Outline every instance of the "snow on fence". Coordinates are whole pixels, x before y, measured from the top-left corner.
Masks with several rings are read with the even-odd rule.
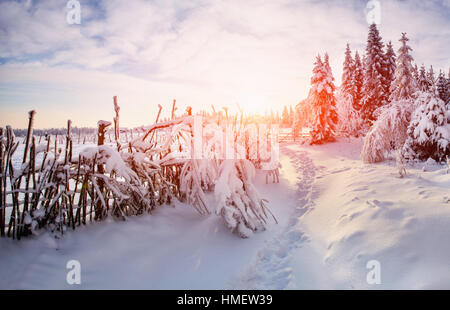
[[[15,137],[11,127],[0,128],[0,235],[19,239],[34,233],[43,227],[61,235],[69,228],[74,230],[87,222],[100,221],[109,216],[125,220],[129,216],[148,213],[159,206],[170,203],[175,199],[188,203],[201,215],[215,214],[222,217],[226,226],[241,237],[249,237],[253,232],[264,229],[271,219],[277,221],[253,185],[255,166],[278,172],[278,160],[274,166],[271,150],[263,150],[270,142],[270,134],[266,134],[264,143],[252,134],[252,127],[241,118],[232,119],[216,113],[202,118],[200,124],[194,124],[198,117],[189,114],[163,122],[159,122],[159,112],[155,123],[124,143],[119,128],[119,108],[115,97],[114,142],[105,146],[105,135],[111,122],[99,121],[98,126],[97,145],[86,147],[76,156],[69,120],[64,143],[57,137],[46,135],[44,143],[37,142],[33,132],[34,111],[30,112],[28,130],[20,166],[12,163],[20,142]],[[223,157],[223,136],[217,135],[225,127],[232,127],[225,139],[236,153],[234,158]],[[196,141],[194,135],[195,127],[200,125],[203,130],[201,150],[205,158],[197,158],[194,153]],[[215,207],[210,205],[206,196],[210,192],[214,193]]]

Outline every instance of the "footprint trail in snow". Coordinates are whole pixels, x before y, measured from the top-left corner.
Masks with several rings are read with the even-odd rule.
[[[292,258],[292,252],[297,248],[301,247],[304,242],[308,241],[308,238],[302,230],[298,220],[306,213],[312,210],[314,205],[312,197],[313,189],[313,184],[316,172],[316,168],[311,160],[305,151],[295,151],[291,150],[285,146],[281,146],[281,151],[289,157],[296,170],[298,178],[297,189],[297,193],[298,200],[294,211],[285,229],[273,238],[268,240],[265,245],[257,254],[251,265],[247,268],[243,275],[236,280],[233,286],[239,289],[295,289],[294,275],[291,262]]]

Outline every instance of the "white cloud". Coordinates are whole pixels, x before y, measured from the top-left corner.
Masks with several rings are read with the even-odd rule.
[[[181,104],[192,105],[197,110],[213,103],[218,105],[233,104],[241,98],[263,98],[270,108],[281,109],[283,105],[294,104],[307,95],[314,56],[328,51],[338,85],[340,81],[345,45],[348,41],[352,48],[363,51],[368,30],[364,14],[365,3],[360,1],[196,1],[156,0],[100,1],[98,6],[82,0],[82,25],[69,25],[66,22],[64,0],[34,1],[30,7],[26,2],[0,2],[0,58],[10,58],[12,63],[25,62],[25,65],[0,65],[0,108],[7,112],[16,108],[6,105],[15,102],[13,92],[22,92],[21,99],[35,104],[37,109],[46,109],[57,101],[62,108],[66,103],[76,104],[74,97],[83,101],[87,108],[101,103],[105,110],[110,108],[110,97],[123,93],[126,98],[135,101],[127,119],[129,126],[153,122],[150,105],[156,107],[158,103],[170,102],[175,96]],[[448,1],[382,1],[381,34],[385,42],[392,39],[395,48],[401,32],[408,32],[418,63],[433,64],[436,68],[450,66],[447,52],[450,44]],[[66,117],[78,118],[83,125],[95,123],[94,118],[101,117],[90,113],[89,117],[71,109],[71,105],[67,104]],[[34,86],[41,84],[47,86],[40,93]],[[246,104],[258,107],[254,102],[240,102],[245,107]],[[0,123],[8,121],[3,112]],[[30,68],[28,62],[41,63]],[[138,110],[149,111],[148,116]],[[26,90],[33,89],[28,96]]]

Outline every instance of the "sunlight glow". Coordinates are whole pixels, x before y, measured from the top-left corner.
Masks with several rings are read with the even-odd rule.
[[[268,108],[275,107],[274,103],[269,100],[266,96],[260,92],[254,91],[247,91],[241,92],[236,96],[236,101],[245,114],[256,114],[263,115],[267,112],[268,114],[271,111],[267,111]]]

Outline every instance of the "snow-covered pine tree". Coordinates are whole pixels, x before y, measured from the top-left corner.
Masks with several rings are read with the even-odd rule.
[[[411,63],[413,60],[412,56],[408,53],[413,49],[406,43],[410,40],[406,37],[406,33],[402,33],[402,38],[399,40],[402,44],[398,51],[399,55],[397,59],[397,67],[395,73],[395,79],[391,86],[391,93],[390,100],[392,101],[407,100],[411,98],[413,93],[417,90],[417,85],[415,80],[413,76],[413,68]]]
[[[325,68],[325,69],[327,72],[331,72],[331,68],[329,62],[329,56],[327,52],[326,52],[324,56],[324,59],[323,64]],[[334,81],[334,77],[331,76],[333,81]]]
[[[450,67],[449,70],[447,80],[447,86],[449,90],[450,88]]]
[[[385,93],[387,98],[389,98],[391,93],[390,90],[391,85],[393,80],[394,80],[395,76],[394,76],[396,68],[396,55],[393,49],[393,47],[391,41],[389,41],[386,52],[385,57],[385,68],[384,83],[384,87]]]
[[[347,43],[345,54],[345,57],[343,65],[343,72],[342,77],[341,92],[351,96],[355,93],[354,88],[353,80],[354,72],[354,63],[351,52],[349,44]]]
[[[415,108],[413,97],[417,89],[412,73],[412,58],[408,51],[413,50],[405,43],[409,40],[403,32],[400,41],[402,45],[398,51],[397,64],[394,80],[391,87],[391,103],[381,108],[379,117],[370,130],[364,139],[363,149],[361,155],[364,162],[368,163],[379,162],[383,160],[388,152],[394,149],[398,149],[402,148],[407,137],[407,131],[410,120],[410,116]]]
[[[355,92],[353,96],[354,100],[353,101],[353,106],[355,110],[360,110],[361,108],[362,89],[363,85],[364,77],[364,72],[362,63],[358,52],[357,51],[355,52],[354,65],[353,78],[352,83],[354,86],[354,90]]]
[[[446,103],[448,119],[448,123],[450,124],[450,69],[449,69],[447,81],[446,85],[447,93],[447,99]],[[450,161],[450,157],[449,155],[449,159]]]
[[[441,69],[437,79],[436,86],[437,92],[439,96],[440,99],[446,103],[449,101],[448,84],[448,83],[447,79],[446,79],[443,71]]]
[[[433,92],[421,92],[415,103],[417,107],[412,116],[412,119],[409,125],[407,133],[407,138],[402,152],[405,159],[412,160],[426,160],[430,157],[437,161],[442,161],[446,159],[446,156],[450,156],[450,127],[447,116],[448,111],[445,103]]]
[[[313,75],[311,79],[311,87],[307,101],[309,105],[311,105],[313,115],[312,126],[309,143],[312,144],[319,144],[334,140],[335,128],[337,121],[337,114],[335,104],[335,99],[334,95],[335,87],[333,82],[334,80],[328,60],[328,54],[325,54],[324,63],[318,55],[317,57],[313,71]]]
[[[334,78],[331,67],[329,63],[329,56],[327,52],[326,52],[324,56],[324,63],[327,74],[327,82],[331,91],[331,95],[329,99],[330,106],[328,112],[329,110],[329,119],[336,124],[338,120],[338,117],[335,105],[335,102],[334,91],[336,88],[334,84]]]
[[[357,136],[360,128],[360,117],[358,111],[356,111],[353,105],[355,100],[356,90],[354,83],[355,69],[354,63],[349,45],[347,44],[343,66],[342,83],[339,89],[336,93],[336,108],[338,116],[337,130],[341,135],[348,136]]]
[[[431,65],[427,73],[427,78],[431,88],[435,87],[436,83],[435,75],[434,73],[433,66]]]
[[[416,63],[413,67],[413,76],[416,81],[416,84],[418,84],[419,80],[419,70],[417,65]]]
[[[422,63],[422,65],[419,72],[418,81],[418,87],[420,91],[425,92],[430,91],[431,85],[427,77],[426,71],[424,66]]]
[[[385,57],[383,51],[383,44],[378,30],[376,24],[372,24],[369,29],[364,65],[364,80],[362,90],[361,111],[363,119],[368,122],[376,120],[375,110],[385,104],[387,99],[384,88],[385,83],[383,75],[385,66],[384,65]]]

